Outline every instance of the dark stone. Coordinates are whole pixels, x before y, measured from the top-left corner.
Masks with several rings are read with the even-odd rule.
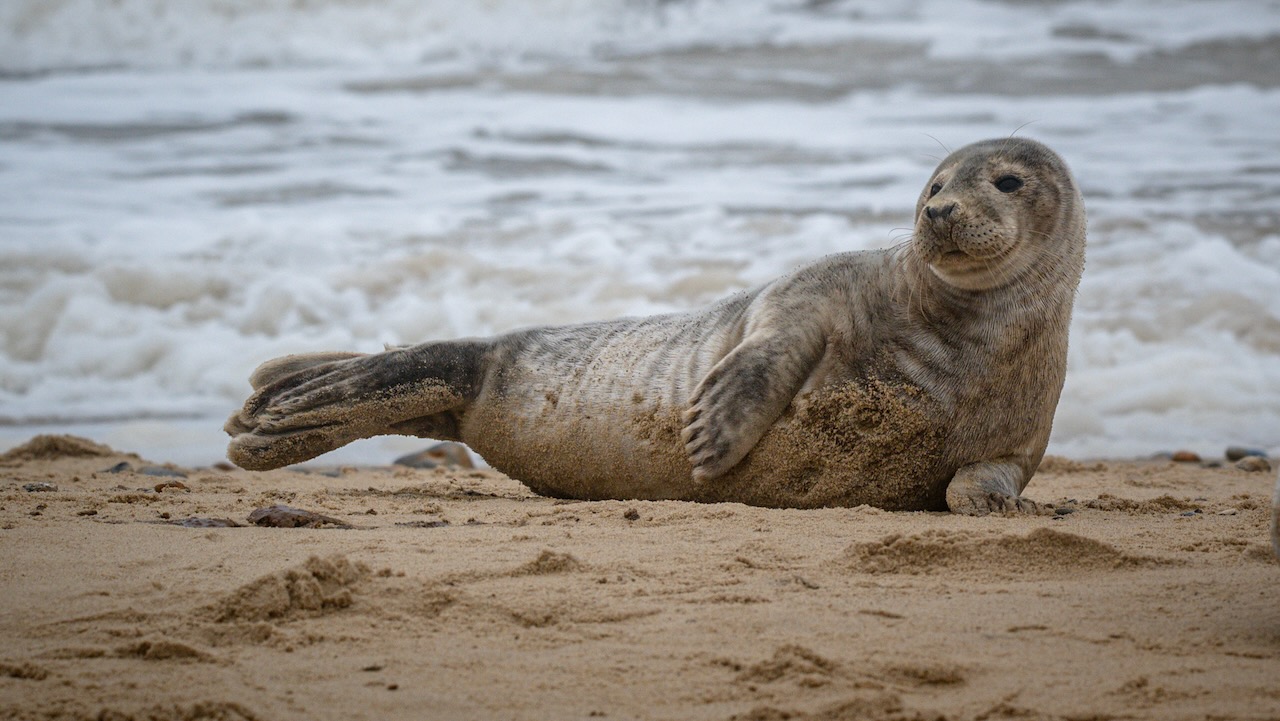
[[[138,473],[149,476],[166,477],[186,478],[187,474],[177,470],[160,466],[145,466],[138,469]]]
[[[352,526],[344,521],[321,514],[284,505],[275,505],[258,509],[250,513],[248,517],[249,523],[259,526],[281,528],[320,528],[326,526],[336,526],[342,528],[351,528]]]
[[[1261,456],[1266,458],[1267,454],[1264,450],[1239,446],[1230,446],[1225,451],[1225,456],[1228,461],[1238,461],[1249,456]]]
[[[629,508],[623,515],[624,519],[631,521],[639,520],[640,516],[637,510],[633,508]]]
[[[188,517],[188,518],[166,521],[167,524],[190,528],[217,528],[242,527],[242,524],[236,522],[230,519],[223,518]]]
[[[31,492],[51,492],[59,490],[55,484],[44,482],[25,483],[22,487],[24,491]]]
[[[446,527],[451,524],[445,520],[418,520],[420,521],[396,522],[395,526],[417,528],[433,528]]]
[[[104,473],[120,473],[132,470],[132,466],[128,462],[122,461],[109,468],[102,471]]]

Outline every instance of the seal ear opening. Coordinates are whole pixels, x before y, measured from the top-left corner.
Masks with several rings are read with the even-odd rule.
[[[288,355],[267,361],[258,366],[251,375],[249,381],[253,390],[257,390],[273,382],[303,370],[326,363],[349,359],[367,355],[363,353],[338,351]]]

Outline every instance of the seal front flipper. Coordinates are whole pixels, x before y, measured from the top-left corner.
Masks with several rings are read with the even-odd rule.
[[[791,402],[809,375],[821,352],[820,344],[792,334],[759,332],[747,337],[711,370],[695,390],[683,418],[685,424],[681,436],[693,468],[693,479],[701,481],[721,476],[745,457]]]
[[[962,466],[954,475],[946,490],[946,504],[953,513],[978,516],[994,513],[1006,513],[1044,514],[1050,510],[1018,494],[1024,485],[1024,472],[1020,466],[1011,462],[982,462]]]

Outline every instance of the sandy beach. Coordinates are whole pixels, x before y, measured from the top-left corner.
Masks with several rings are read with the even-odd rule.
[[[1280,719],[1280,609],[1274,593],[1280,573],[1269,539],[1272,472],[1247,472],[1227,463],[1046,461],[1026,494],[1059,510],[1055,516],[973,518],[861,508],[800,511],[674,502],[569,502],[542,498],[492,470],[386,467],[286,470],[257,474],[229,468],[193,469],[153,466],[144,459],[70,436],[40,437],[1,456],[0,718],[45,719]],[[321,528],[251,526],[253,510],[282,504],[323,515]]]

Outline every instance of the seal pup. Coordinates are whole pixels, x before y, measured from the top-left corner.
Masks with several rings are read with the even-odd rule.
[[[1037,512],[1037,505],[1019,496],[1042,460],[1065,374],[1068,328],[1085,253],[1085,213],[1079,190],[1065,163],[1051,149],[1027,138],[980,141],[952,153],[935,170],[918,198],[912,239],[898,248],[831,255],[781,278],[692,312],[520,330],[493,337],[429,342],[373,354],[333,353],[287,356],[262,364],[250,379],[255,392],[228,421],[229,459],[245,469],[266,470],[309,459],[357,439],[380,434],[402,434],[465,442],[496,468],[545,495],[585,499],[678,499],[792,507],[872,505],[891,510],[947,510],[962,513]]]

